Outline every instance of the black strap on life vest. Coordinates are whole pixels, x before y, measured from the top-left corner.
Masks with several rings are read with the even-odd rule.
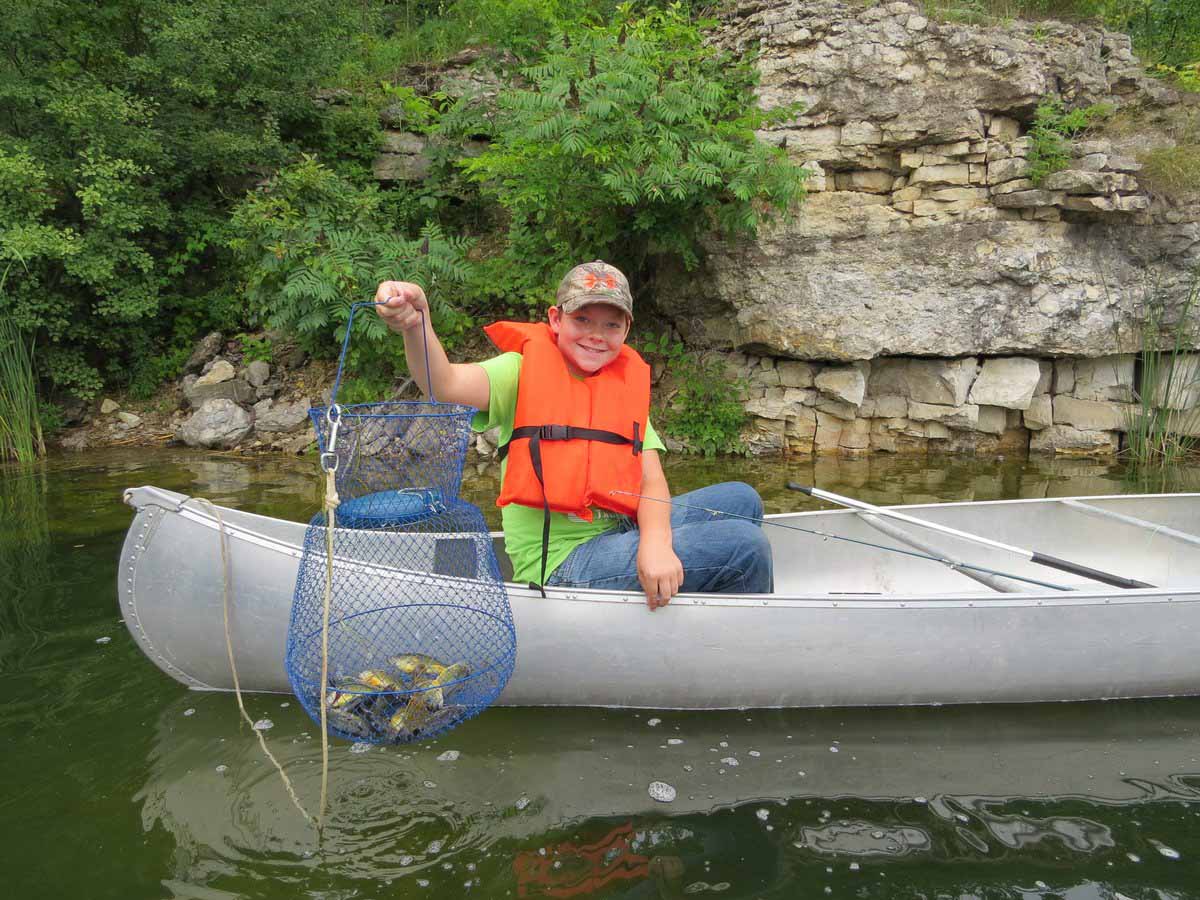
[[[558,441],[563,440],[591,440],[612,444],[630,444],[635,457],[643,451],[643,441],[640,436],[640,425],[636,420],[633,424],[633,439],[607,430],[561,425],[522,426],[513,430],[510,440],[498,448],[499,460],[505,460],[511,441],[518,439],[529,439],[530,460],[543,494],[543,522],[540,584],[536,585],[544,598],[551,512],[546,494],[540,443],[544,440]]]

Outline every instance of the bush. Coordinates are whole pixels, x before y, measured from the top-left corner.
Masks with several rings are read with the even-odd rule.
[[[249,196],[233,212],[230,243],[244,280],[242,287],[252,322],[295,333],[309,351],[328,357],[337,353],[352,302],[372,300],[378,283],[385,280],[412,280],[426,287],[438,333],[450,348],[473,321],[446,301],[467,280],[466,241],[445,236],[437,225],[429,225],[412,238],[396,232],[385,214],[384,195],[375,185],[357,186],[313,158],[309,157],[285,168]],[[403,345],[373,313],[357,315],[351,357],[351,369],[383,367],[387,373],[403,367]]]
[[[1035,184],[1040,184],[1048,175],[1067,168],[1071,158],[1070,139],[1080,135],[1096,120],[1110,114],[1112,110],[1110,106],[1099,104],[1067,111],[1060,100],[1048,98],[1043,100],[1036,108],[1034,120],[1029,132],[1032,144],[1029,156],[1029,176]]]
[[[790,162],[783,151],[758,142],[755,129],[796,114],[794,107],[765,113],[755,107],[752,91],[756,76],[751,59],[738,62],[702,41],[702,22],[691,22],[679,6],[652,10],[637,18],[627,3],[613,25],[577,26],[552,43],[538,63],[521,70],[530,87],[502,90],[495,123],[484,122],[460,107],[446,116],[445,133],[492,132],[493,140],[485,154],[460,163],[471,179],[508,214],[508,267],[529,273],[528,284],[550,284],[572,263],[602,256],[636,273],[650,254],[677,254],[690,268],[698,262],[702,237],[715,228],[728,235],[751,234],[765,217],[788,210],[803,197],[804,171]]]
[[[237,311],[226,275],[228,257],[220,235],[231,195],[241,194],[262,170],[288,159],[299,145],[321,144],[333,129],[312,101],[312,91],[334,67],[359,5],[348,0],[270,0],[249,4],[225,0],[57,0],[53,3],[15,3],[0,20],[0,93],[5,111],[0,147],[0,258],[22,260],[12,271],[0,311],[36,333],[38,367],[58,387],[86,397],[97,390],[104,375],[127,381],[131,358],[165,352]]]
[[[661,422],[664,432],[686,444],[690,450],[710,456],[720,453],[744,453],[740,433],[748,418],[744,407],[739,398],[743,385],[739,380],[730,378],[721,359],[706,359],[664,334],[647,338],[639,342],[644,353],[663,362],[668,381],[676,388],[669,397],[655,398],[662,414]]]

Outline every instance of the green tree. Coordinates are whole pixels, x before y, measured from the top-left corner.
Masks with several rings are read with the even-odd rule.
[[[634,15],[632,4],[625,4],[611,25],[577,26],[547,48],[541,61],[521,70],[528,87],[503,90],[494,122],[480,122],[477,112],[453,111],[444,118],[445,131],[490,131],[494,139],[485,153],[460,165],[509,216],[506,259],[492,264],[507,277],[521,270],[527,285],[547,284],[569,263],[602,255],[637,271],[651,254],[678,254],[690,268],[699,260],[702,237],[715,228],[727,234],[752,234],[765,216],[786,210],[803,197],[804,171],[790,162],[783,151],[758,141],[755,130],[796,114],[793,108],[764,112],[756,108],[752,91],[756,75],[751,60],[736,61],[703,40],[704,21],[692,22],[679,4]]]
[[[231,196],[241,194],[265,168],[281,163],[319,129],[311,90],[332,70],[353,21],[351,0],[263,0],[253,5],[226,0],[14,0],[0,20],[0,166],[6,167],[4,253],[24,253],[24,263],[11,271],[0,312],[37,331],[41,365],[56,385],[86,396],[97,390],[102,376],[122,377],[131,358],[148,358],[173,339],[181,342],[210,324],[231,324],[238,317],[238,299],[229,291],[222,234]],[[35,255],[15,248],[41,228],[63,240]],[[24,190],[12,177],[16,166],[39,183],[35,200],[21,205],[12,193]]]
[[[446,301],[467,279],[466,240],[447,237],[433,223],[411,238],[394,230],[387,196],[374,185],[358,186],[311,157],[305,157],[247,196],[234,212],[231,245],[243,279],[250,320],[294,333],[312,349],[326,354],[336,347],[331,338],[341,339],[352,302],[371,299],[379,282],[386,280],[413,280],[426,287],[438,332],[450,347],[471,324],[471,319]],[[387,375],[403,367],[403,344],[373,315],[356,316],[350,368],[374,375],[381,366]]]

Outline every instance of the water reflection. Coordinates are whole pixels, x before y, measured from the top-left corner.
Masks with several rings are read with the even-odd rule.
[[[24,669],[46,639],[49,625],[45,620],[51,614],[38,588],[51,561],[50,533],[47,509],[47,480],[44,468],[37,464],[29,466],[4,465],[0,473],[0,674]]]
[[[190,695],[164,710],[158,722],[149,778],[139,794],[145,828],[165,827],[184,851],[178,858],[177,881],[214,887],[245,879],[302,877],[347,886],[385,881],[415,891],[422,880],[442,896],[473,882],[492,897],[520,887],[522,896],[563,896],[643,882],[661,897],[707,892],[726,882],[728,896],[755,896],[822,873],[887,872],[891,866],[957,860],[1062,869],[1126,867],[1167,859],[1155,841],[1194,861],[1200,850],[1194,827],[1200,702],[1190,700],[1022,707],[643,714],[629,711],[494,709],[432,745],[364,751],[339,742],[331,752],[331,812],[323,841],[301,820],[250,734],[238,734],[232,699]],[[320,747],[306,718],[284,699],[259,697],[252,700],[251,716],[272,716],[271,743],[304,799],[318,796]],[[665,781],[677,790],[673,803],[656,802],[647,790],[651,781]]]
[[[142,483],[204,496],[256,513],[305,521],[319,505],[321,486],[314,459],[218,459],[207,453],[126,451],[56,459],[27,472],[0,468],[0,824],[11,859],[6,886],[14,896],[246,898],[555,897],[944,897],[1195,898],[1200,850],[1200,700],[1048,706],[686,714],[575,710],[491,710],[430,746],[357,752],[340,743],[333,750],[330,820],[322,842],[302,821],[228,696],[188,694],[145,659],[118,620],[114,570],[130,511],[119,502],[122,490]],[[773,513],[815,505],[783,487],[788,478],[885,503],[1200,489],[1200,469],[1172,469],[1159,484],[1130,484],[1121,465],[1095,461],[881,457],[862,460],[775,461],[667,459],[668,475],[676,492],[729,478],[758,486]],[[268,737],[310,807],[319,795],[320,746],[310,721],[288,697],[250,697],[250,715],[276,722]],[[497,527],[495,466],[467,481],[467,491]],[[675,801],[656,802],[647,789],[656,780],[675,787]]]

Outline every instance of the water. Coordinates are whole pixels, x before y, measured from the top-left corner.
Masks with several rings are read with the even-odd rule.
[[[310,460],[248,460],[139,450],[58,459],[30,472],[0,469],[0,850],[5,896],[28,898],[359,898],[556,896],[778,898],[811,897],[1200,898],[1200,699],[1032,706],[697,713],[494,709],[429,745],[383,748],[335,743],[332,749],[330,817],[322,841],[300,817],[229,696],[189,693],[144,658],[117,617],[116,558],[131,513],[119,501],[124,487],[151,483],[269,515],[305,519],[319,506],[319,483]],[[811,463],[673,460],[667,471],[676,492],[732,476],[760,486],[771,512],[813,505],[782,486],[789,478],[880,503],[1110,493],[1134,489],[1200,489],[1200,469],[1173,471],[1166,485],[1129,486],[1115,465],[1094,462],[914,460],[879,459]],[[250,718],[274,723],[264,734],[310,808],[317,804],[320,768],[319,736],[299,705],[282,696],[248,697]],[[469,483],[494,525],[494,483],[486,472]]]

